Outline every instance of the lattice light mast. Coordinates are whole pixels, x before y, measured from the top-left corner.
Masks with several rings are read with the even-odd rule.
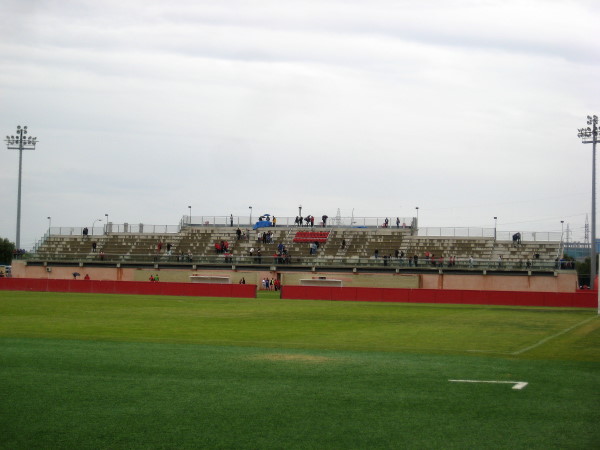
[[[22,166],[22,156],[23,150],[34,150],[37,143],[37,137],[27,136],[27,126],[21,127],[19,124],[16,131],[16,136],[6,136],[7,149],[12,150],[19,150],[19,162],[18,185],[17,225],[16,230],[16,248],[20,249],[21,208]]]
[[[587,128],[578,129],[578,137],[582,139],[582,143],[587,144],[591,143],[593,151],[592,174],[592,210],[591,233],[591,250],[590,287],[594,289],[594,280],[596,273],[596,261],[597,257],[596,246],[596,144],[598,140],[598,116],[595,115],[591,116],[587,115]]]

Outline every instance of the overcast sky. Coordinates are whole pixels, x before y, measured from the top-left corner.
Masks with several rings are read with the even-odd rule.
[[[17,125],[26,125],[39,142],[35,151],[24,152],[21,247],[29,248],[47,231],[49,215],[53,226],[88,226],[106,214],[116,223],[177,224],[191,204],[193,215],[248,215],[250,204],[255,213],[295,216],[301,203],[305,214],[354,216],[413,216],[418,205],[421,227],[454,226],[493,227],[497,215],[499,230],[561,231],[561,219],[573,232],[571,239],[582,239],[586,214],[591,215],[592,145],[582,145],[576,134],[589,114],[600,114],[600,10],[597,1],[465,0],[301,0],[205,1],[97,0],[0,0],[0,136],[13,135]],[[19,153],[4,147],[0,153],[0,236],[15,241]]]

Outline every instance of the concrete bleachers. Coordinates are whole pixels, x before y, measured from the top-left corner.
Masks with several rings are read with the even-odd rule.
[[[523,241],[521,245],[514,246],[512,241],[497,241],[492,238],[476,237],[427,237],[412,235],[410,229],[394,228],[350,228],[338,227],[306,231],[298,227],[277,227],[261,228],[255,231],[245,229],[246,239],[237,240],[236,227],[207,226],[186,228],[178,233],[148,234],[132,233],[113,233],[95,236],[74,236],[54,235],[49,237],[42,243],[33,256],[40,259],[78,259],[82,261],[97,260],[101,251],[106,261],[184,261],[215,257],[215,242],[228,241],[230,251],[234,257],[247,257],[251,249],[260,250],[263,256],[272,256],[280,243],[284,244],[291,257],[299,261],[338,264],[350,264],[354,261],[374,259],[376,250],[379,257],[394,258],[396,253],[402,252],[407,259],[416,255],[422,262],[426,253],[441,257],[446,261],[451,257],[465,261],[471,258],[489,263],[524,264],[529,260],[551,263],[559,256],[560,242]],[[309,255],[309,245],[319,240],[319,248],[316,255]],[[259,237],[266,232],[272,233],[271,243],[264,243]],[[96,252],[92,251],[92,242],[96,242]],[[172,248],[167,253],[167,243]],[[157,246],[162,243],[160,251]]]

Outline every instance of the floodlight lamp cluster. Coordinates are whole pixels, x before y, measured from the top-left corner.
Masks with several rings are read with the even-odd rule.
[[[587,125],[592,125],[585,128],[578,129],[578,136],[584,143],[588,143],[597,142],[598,132],[598,116],[595,115],[591,116],[587,115]]]
[[[588,138],[592,136],[592,129],[589,127],[585,128],[582,128],[578,129],[578,137],[582,139]]]
[[[7,135],[5,140],[7,144],[9,149],[33,149],[37,143],[37,137],[27,136],[27,126],[21,127],[19,124],[16,131],[16,136],[13,135],[9,136]]]

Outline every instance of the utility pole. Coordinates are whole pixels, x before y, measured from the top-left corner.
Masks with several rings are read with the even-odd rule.
[[[497,237],[497,216],[494,216],[494,241],[496,241]]]
[[[21,203],[22,169],[22,154],[23,150],[35,150],[35,146],[37,142],[37,138],[35,137],[27,136],[27,126],[22,126],[17,126],[16,136],[6,136],[7,149],[12,150],[19,150],[19,161],[18,184],[17,224],[16,227],[16,248],[21,249],[20,240],[21,218]]]
[[[594,281],[596,273],[597,260],[596,241],[596,144],[598,140],[598,116],[595,115],[591,116],[587,115],[587,128],[578,129],[578,136],[584,144],[592,144],[593,155],[592,162],[592,204],[591,237],[591,250],[590,257],[591,261],[590,276],[590,288],[594,289]]]

